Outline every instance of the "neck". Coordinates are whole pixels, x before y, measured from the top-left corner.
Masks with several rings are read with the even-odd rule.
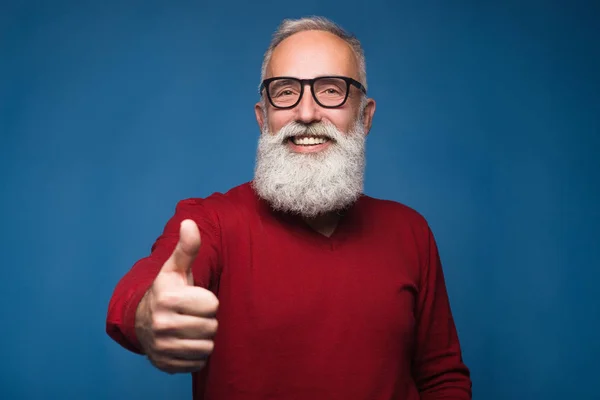
[[[302,218],[312,229],[325,236],[330,237],[334,232],[339,222],[341,215],[335,212],[324,214],[316,217],[306,218]]]

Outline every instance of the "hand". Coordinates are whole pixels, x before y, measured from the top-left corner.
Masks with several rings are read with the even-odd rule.
[[[180,227],[180,239],[169,259],[165,262],[153,283],[144,296],[136,312],[136,333],[143,350],[153,365],[163,371],[170,373],[178,373],[198,371],[204,367],[208,356],[212,353],[214,344],[212,339],[217,329],[217,321],[215,317],[218,306],[218,301],[215,295],[208,290],[193,285],[191,266],[199,251],[201,240],[199,230],[192,220],[184,220]]]

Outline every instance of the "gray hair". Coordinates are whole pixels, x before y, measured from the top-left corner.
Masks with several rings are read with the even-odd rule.
[[[357,59],[359,66],[359,80],[367,89],[366,70],[366,63],[363,49],[359,40],[353,35],[346,31],[340,26],[326,18],[317,16],[298,19],[287,19],[283,21],[273,35],[272,40],[264,56],[261,71],[261,82],[265,79],[267,66],[271,59],[274,49],[285,39],[297,33],[305,31],[314,30],[329,32],[337,36],[350,45]]]

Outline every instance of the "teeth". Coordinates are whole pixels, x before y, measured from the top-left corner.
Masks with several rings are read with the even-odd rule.
[[[318,138],[312,137],[293,137],[292,139],[294,144],[299,145],[315,145],[324,143],[328,140],[326,138],[322,138],[322,137]]]

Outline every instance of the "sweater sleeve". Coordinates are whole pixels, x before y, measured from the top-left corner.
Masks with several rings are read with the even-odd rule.
[[[203,206],[201,199],[186,199],[178,203],[174,214],[167,223],[162,233],[152,246],[150,255],[136,262],[117,284],[110,300],[108,310],[106,322],[106,331],[109,336],[123,347],[135,353],[142,354],[142,350],[135,331],[135,317],[137,308],[142,298],[153,282],[165,261],[169,258],[179,239],[179,231],[180,223],[187,218],[195,221],[199,229],[201,237],[201,247],[192,267],[195,285],[207,288],[216,293],[218,289],[218,272],[220,248],[220,234],[216,218]]]
[[[427,227],[427,238],[422,253],[421,279],[416,313],[417,321],[417,331],[414,364],[413,364],[415,379],[422,400],[470,400],[472,395],[472,385],[470,377],[470,372],[463,361],[457,331],[453,319],[437,246],[431,230]]]

